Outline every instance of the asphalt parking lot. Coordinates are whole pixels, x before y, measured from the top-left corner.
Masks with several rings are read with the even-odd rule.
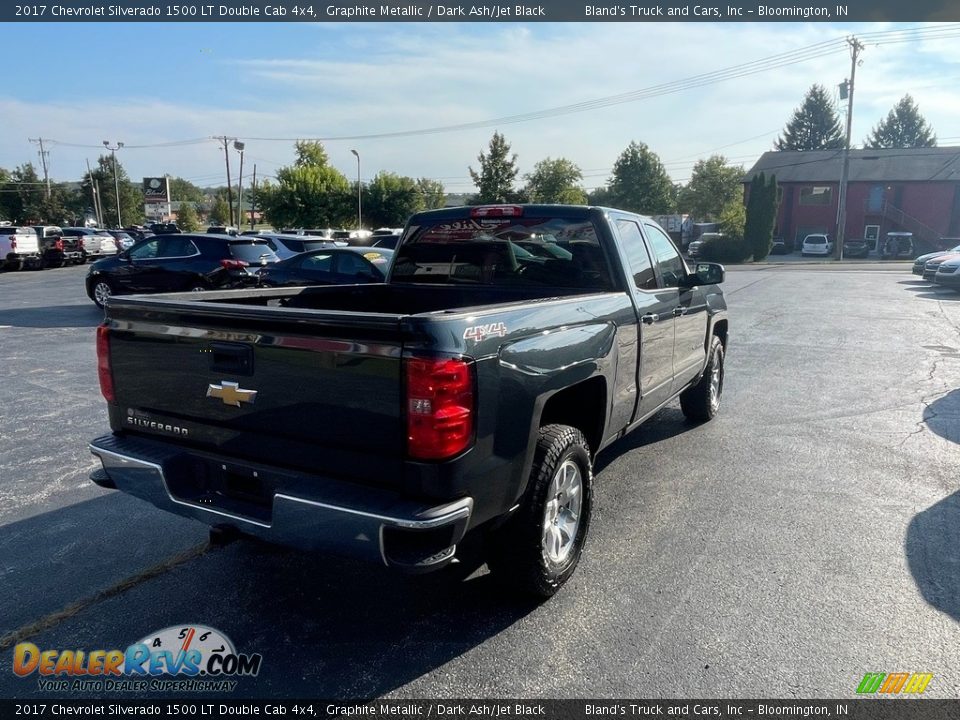
[[[925,695],[952,699],[960,695],[960,387],[960,294],[932,288],[909,274],[908,265],[799,265],[729,270],[730,340],[722,414],[706,426],[689,425],[674,406],[599,456],[592,534],[577,574],[555,598],[541,605],[519,602],[482,571],[458,583],[396,576],[376,568],[244,542],[210,548],[205,527],[91,484],[86,475],[97,466],[85,442],[109,430],[96,376],[94,329],[102,315],[82,291],[83,267],[0,275],[0,698],[40,697],[36,675],[21,680],[11,672],[13,632],[43,648],[119,649],[174,623],[199,623],[223,630],[242,652],[263,654],[260,676],[241,680],[232,697],[718,697],[851,698],[864,672],[933,672]]]

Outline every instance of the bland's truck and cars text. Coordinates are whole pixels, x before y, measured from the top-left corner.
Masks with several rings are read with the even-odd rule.
[[[692,273],[667,234],[647,217],[607,208],[541,205],[499,205],[442,209],[415,214],[407,224],[385,283],[323,287],[273,288],[110,298],[97,338],[101,390],[107,401],[112,433],[91,441],[90,450],[103,461],[93,480],[220,529],[301,548],[357,555],[412,573],[439,569],[453,562],[466,535],[482,538],[491,571],[526,592],[549,597],[573,574],[591,523],[592,463],[597,453],[678,397],[685,416],[697,422],[711,419],[719,411],[728,328],[722,265],[698,262]]]

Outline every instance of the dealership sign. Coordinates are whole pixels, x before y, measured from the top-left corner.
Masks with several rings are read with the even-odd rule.
[[[170,203],[169,178],[164,177],[143,178],[144,203],[148,204],[155,203]]]

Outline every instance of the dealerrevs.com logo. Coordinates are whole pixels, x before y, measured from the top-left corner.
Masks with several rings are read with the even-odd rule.
[[[41,649],[32,643],[20,643],[14,647],[13,672],[24,679],[37,674],[39,691],[232,691],[237,685],[236,677],[253,677],[259,673],[262,663],[262,655],[238,653],[230,639],[218,630],[200,625],[170,626],[150,635],[122,650]]]

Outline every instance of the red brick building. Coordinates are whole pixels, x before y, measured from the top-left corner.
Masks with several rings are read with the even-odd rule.
[[[890,149],[883,150],[855,149],[850,151],[845,239],[864,238],[874,241],[892,231],[912,231],[917,249],[942,247],[942,238],[960,238],[960,147],[944,148]],[[773,151],[764,153],[745,177],[745,199],[748,195],[750,179],[759,172],[776,176],[781,192],[775,236],[794,241],[796,247],[809,233],[825,233],[835,239],[838,234],[838,199],[843,153],[840,149],[824,151]]]

